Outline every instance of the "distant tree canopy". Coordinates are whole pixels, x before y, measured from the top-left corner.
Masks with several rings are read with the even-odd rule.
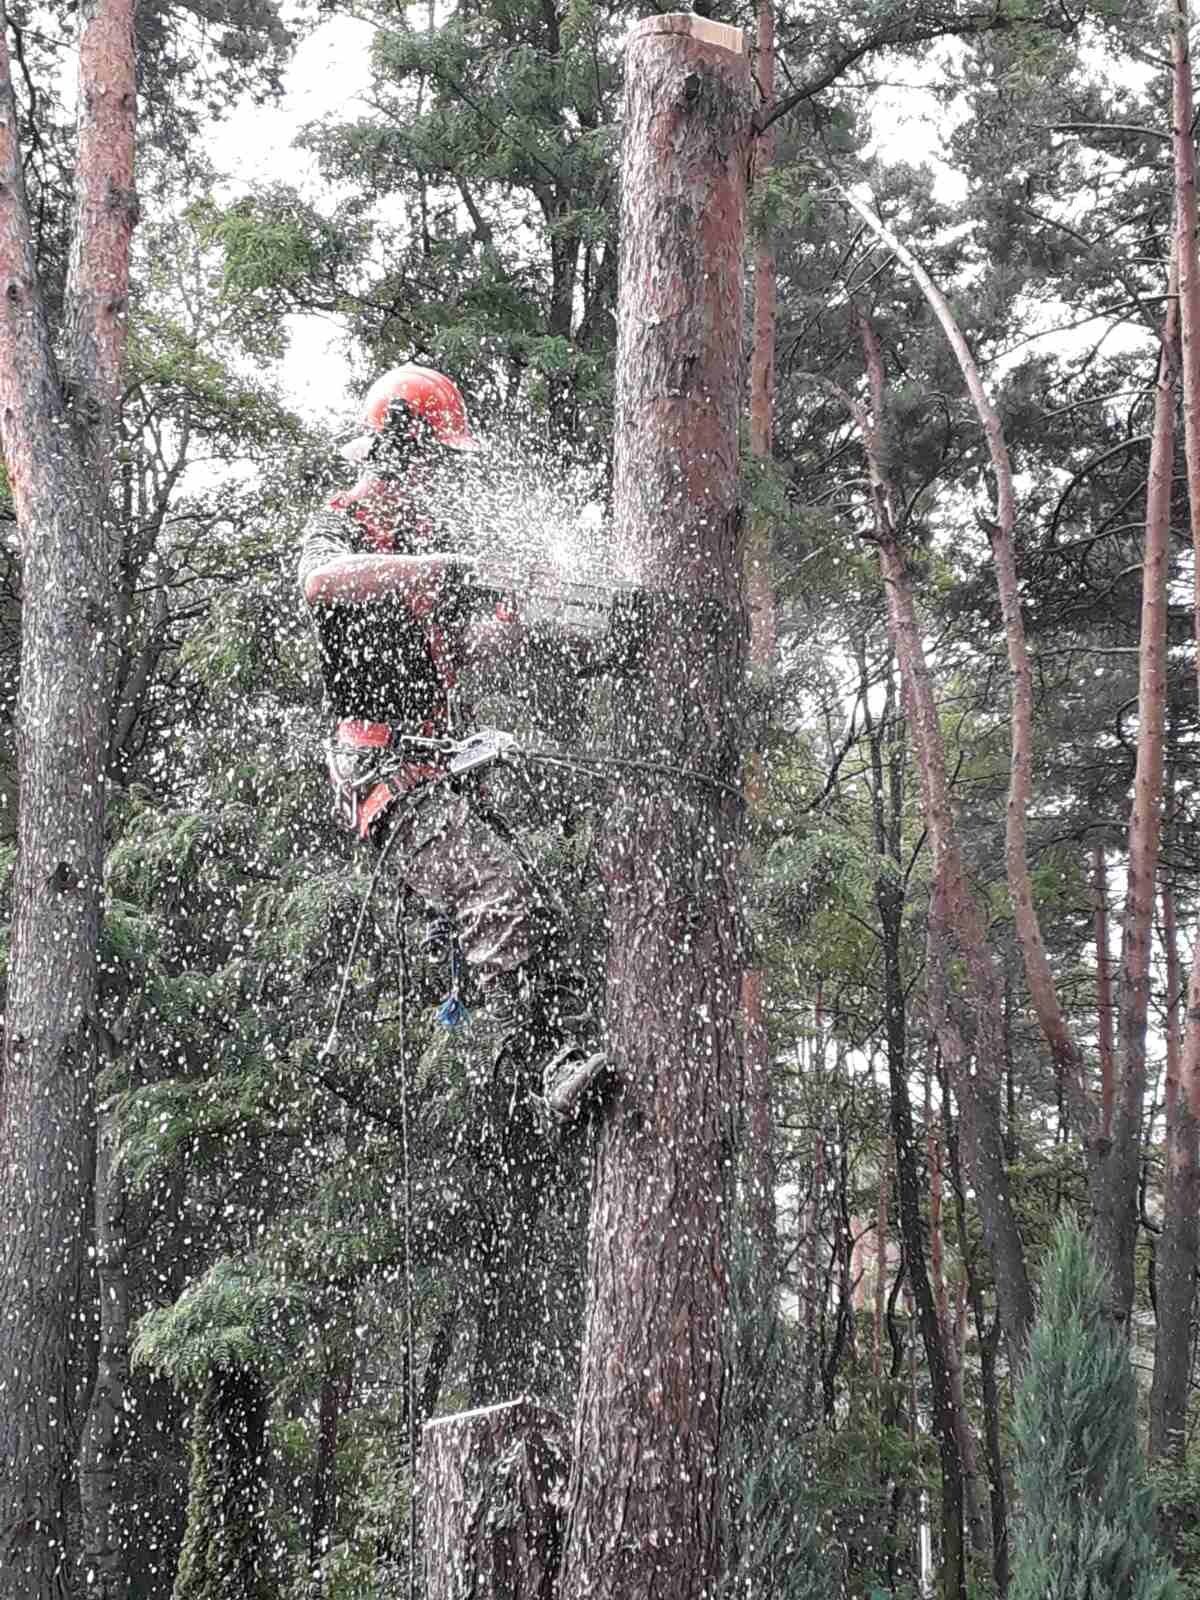
[[[751,236],[771,241],[778,281],[774,452],[742,470],[743,501],[768,527],[778,662],[746,689],[741,731],[761,757],[741,894],[749,938],[763,972],[778,1243],[764,1281],[740,1103],[727,1107],[730,1215],[736,1219],[721,1490],[722,1596],[1051,1594],[1069,1557],[1135,1594],[1197,1593],[1193,1244],[1170,1231],[1187,1209],[1200,1076],[1184,1049],[1197,905],[1196,677],[1182,339],[1163,339],[1177,192],[1167,21],[1129,1],[780,5],[772,167],[752,191]],[[537,1399],[571,1410],[585,1297],[590,1132],[547,1145],[537,1223],[513,1241],[513,1174],[481,1111],[494,1040],[482,1016],[451,1032],[434,1021],[447,970],[420,955],[424,921],[407,922],[408,1007],[398,1007],[395,906],[375,901],[353,960],[341,1050],[319,1056],[371,872],[330,816],[316,650],[295,591],[293,549],[308,511],[348,470],[279,378],[291,312],[334,319],[360,378],[408,357],[453,373],[482,432],[505,440],[491,470],[508,515],[587,502],[608,538],[623,60],[629,5],[495,0],[437,9],[371,2],[367,93],[297,137],[314,180],[231,187],[203,150],[210,121],[287,97],[291,45],[352,13],[236,5],[137,10],[140,204],[106,522],[112,542],[102,895],[88,1091],[112,1118],[114,1159],[95,1196],[87,1108],[79,1156],[94,1263],[80,1222],[64,1339],[108,1454],[90,1481],[114,1532],[101,1573],[65,1508],[74,1565],[53,1600],[383,1599],[409,1579],[410,1432],[430,1415],[507,1398],[514,1363]],[[946,296],[995,404],[1015,471],[1015,577],[1026,630],[1033,713],[1026,858],[1050,976],[1081,1068],[1050,1046],[1032,1001],[1006,860],[1011,684],[995,570],[997,475],[960,369],[915,278],[846,203],[848,189],[911,249]],[[13,7],[6,20],[34,253],[55,349],[66,338],[75,124],[63,71],[74,18]],[[1141,687],[1147,510],[1163,363],[1175,433],[1167,450],[1161,828],[1146,941],[1145,1083],[1125,1070],[1134,975],[1122,980],[1139,746],[1152,701]],[[565,904],[599,995],[607,934],[597,841],[614,783],[545,768],[492,794]],[[473,686],[487,722],[605,752],[620,708],[611,676],[567,680],[551,651]],[[0,853],[10,911],[20,796],[14,730],[26,579],[9,461],[0,491]],[[1090,1222],[1119,1186],[1096,1125],[1126,1095],[1128,1315],[1114,1343],[1111,1283],[1060,1219]],[[980,1185],[980,1131],[1022,1268],[1049,1259],[1028,1359],[1005,1338],[1004,1270]],[[945,908],[945,834],[933,838],[927,755],[938,747],[977,951]],[[933,712],[921,725],[889,598],[908,592]],[[58,1481],[67,1508],[90,1407],[74,1403]],[[1086,1514],[1061,1463],[1106,1452]],[[1182,1366],[1182,1413],[1147,1431],[1162,1385]],[[1140,1472],[1149,1452],[1168,1512],[1159,1546]],[[1188,1286],[1183,1323],[1170,1322],[1171,1283]],[[720,17],[754,31],[748,8],[724,5]]]

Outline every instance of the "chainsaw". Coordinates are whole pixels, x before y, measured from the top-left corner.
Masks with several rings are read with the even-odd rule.
[[[605,575],[580,579],[569,578],[551,565],[521,565],[485,557],[476,562],[467,586],[485,599],[510,602],[524,627],[597,643],[607,640],[613,632],[615,616],[619,618],[622,599],[633,596],[639,587],[633,581]]]

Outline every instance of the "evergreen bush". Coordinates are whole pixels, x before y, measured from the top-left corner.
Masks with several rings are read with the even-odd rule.
[[[1106,1316],[1107,1279],[1078,1226],[1063,1222],[1056,1230],[1043,1273],[1038,1314],[1013,1413],[1017,1455],[1015,1478],[1020,1505],[1010,1600],[1181,1600],[1178,1578],[1157,1548],[1153,1504],[1137,1437],[1135,1382],[1126,1344]]]

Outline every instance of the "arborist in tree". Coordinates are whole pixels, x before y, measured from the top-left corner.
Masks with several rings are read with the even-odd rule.
[[[500,1060],[533,1089],[542,1074],[556,1084],[597,1058],[581,1045],[580,988],[566,964],[564,931],[547,892],[480,797],[477,778],[453,778],[435,743],[457,734],[455,700],[460,669],[476,658],[512,651],[520,644],[520,622],[509,604],[496,601],[484,607],[471,583],[474,561],[466,552],[441,549],[431,501],[434,481],[447,467],[477,449],[460,391],[451,379],[422,365],[404,364],[381,375],[368,390],[362,413],[367,432],[342,452],[362,467],[358,480],[313,513],[304,532],[298,577],[317,632],[327,696],[336,720],[326,753],[340,815],[362,840],[386,847],[402,881],[434,914],[449,921],[486,1009],[503,1024]]]

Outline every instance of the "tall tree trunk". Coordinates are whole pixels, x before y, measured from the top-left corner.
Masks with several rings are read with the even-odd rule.
[[[1012,684],[1010,785],[1006,833],[1006,867],[1015,928],[1033,1006],[1062,1082],[1088,1157],[1096,1238],[1112,1287],[1111,1313],[1120,1323],[1131,1313],[1144,1080],[1145,997],[1148,980],[1149,930],[1161,800],[1163,671],[1154,650],[1143,645],[1139,686],[1139,782],[1129,828],[1132,887],[1123,934],[1119,1070],[1112,1136],[1104,1138],[1083,1055],[1063,1012],[1037,915],[1028,863],[1027,814],[1032,793],[1033,727],[1032,675],[1025,636],[1015,556],[1016,503],[1012,469],[1003,427],[950,305],[921,263],[861,201],[843,189],[842,198],[909,269],[939,322],[958,363],[985,437],[995,479],[995,521],[989,529]],[[1157,628],[1162,602],[1145,590],[1143,622]],[[1176,151],[1186,144],[1194,160],[1191,140],[1176,139]]]
[[[1176,345],[1178,328],[1177,273],[1171,270],[1156,389],[1145,513],[1139,655],[1138,728],[1132,807],[1128,827],[1128,854],[1118,993],[1117,1079],[1109,1138],[1096,1140],[1090,1174],[1093,1226],[1100,1254],[1112,1279],[1113,1315],[1124,1324],[1132,1311],[1146,1072],[1146,1036],[1151,980],[1151,947],[1162,811],[1166,701],[1167,592],[1175,430]]]
[[[1167,994],[1166,1023],[1165,1165],[1162,1232],[1156,1247],[1156,1330],[1154,1364],[1150,1398],[1149,1454],[1152,1461],[1167,1460],[1182,1464],[1187,1444],[1187,1412],[1192,1366],[1192,1324],[1195,1278],[1200,1239],[1200,1085],[1194,1079],[1184,1082],[1180,1022],[1181,971],[1173,887],[1167,882],[1161,888],[1163,942],[1166,956]],[[1193,1049],[1187,1067],[1194,1074],[1199,1064]]]
[[[875,1274],[873,1304],[872,1356],[872,1374],[875,1381],[877,1395],[881,1393],[883,1366],[883,1351],[888,1285],[888,1208],[891,1173],[890,1164],[884,1159],[879,1172],[875,1229]]]
[[[742,997],[746,1162],[750,1214],[762,1291],[773,1296],[776,1291],[778,1243],[777,1236],[773,1114],[768,1032],[765,1015],[765,975],[761,964],[752,959],[742,976]],[[768,463],[772,454],[776,323],[776,279],[773,247],[765,231],[755,243],[753,286],[753,329],[750,366],[749,453],[756,462]],[[746,544],[746,587],[750,624],[749,657],[751,670],[761,686],[775,670],[776,622],[771,560],[771,527],[763,512],[752,514]],[[761,103],[768,106],[773,99],[775,71],[774,0],[759,0],[756,72]],[[748,757],[747,799],[751,817],[762,809],[762,760],[756,751]],[[755,138],[754,179],[761,183],[769,172],[774,150],[774,132],[769,128]]]
[[[1097,979],[1097,1032],[1101,1077],[1101,1138],[1111,1137],[1115,1099],[1116,1071],[1114,1028],[1114,1009],[1109,931],[1107,870],[1104,843],[1098,839],[1093,847],[1094,940],[1096,947]]]
[[[126,1445],[126,1408],[129,1374],[129,1291],[127,1268],[126,1198],[123,1184],[114,1171],[115,1126],[111,1101],[99,1109],[95,1179],[95,1246],[100,1312],[100,1336],[97,1370],[81,1453],[79,1472],[83,1538],[80,1563],[85,1600],[126,1600],[129,1590],[120,1490],[120,1468]]]
[[[966,1407],[958,1333],[952,1323],[944,1262],[944,1232],[942,1218],[944,1177],[942,1145],[927,1096],[926,1114],[930,1192],[930,1267],[937,1318],[946,1355],[946,1365],[963,1479],[963,1509],[971,1547],[977,1556],[986,1556],[987,1540],[980,1500],[978,1454]]]
[[[1191,1335],[1197,1267],[1200,1262],[1200,1124],[1200,938],[1193,951],[1175,1091],[1168,1118],[1163,1230],[1157,1249],[1157,1325],[1150,1423],[1151,1458],[1181,1460],[1186,1450],[1186,1424],[1191,1368]],[[1189,38],[1189,13],[1186,0],[1174,0],[1171,41],[1173,80],[1172,111],[1184,438],[1194,562],[1200,562],[1200,246],[1196,237],[1200,216],[1193,135],[1194,101]],[[1194,628],[1200,689],[1200,567],[1196,565],[1194,583]],[[1172,900],[1172,925],[1168,931],[1169,956],[1174,939]]]
[[[621,228],[623,251],[617,360],[615,526],[639,559],[646,596],[636,680],[617,698],[615,740],[622,755],[688,769],[690,776],[632,783],[615,801],[606,825],[605,872],[610,901],[607,1038],[616,1087],[599,1130],[590,1225],[588,1307],[577,1405],[568,1530],[560,1592],[565,1600],[694,1597],[709,1593],[717,1577],[717,1474],[722,1391],[726,1268],[722,1225],[729,1102],[734,1083],[740,947],[736,914],[739,831],[737,708],[744,684],[745,624],[739,533],[737,446],[745,189],[751,106],[740,32],[698,19],[665,15],[638,24],[628,45]]]
[[[66,382],[60,384],[31,240],[3,4],[0,8],[0,427],[22,545],[22,650],[17,712],[17,753],[21,792],[0,1112],[0,1592],[9,1600],[56,1600],[70,1589],[67,1506],[75,1484],[75,1427],[87,1383],[90,1315],[81,1303],[90,1223],[98,937],[103,847],[103,778],[108,739],[112,578],[107,508],[127,313],[129,243],[133,222],[133,140],[135,109],[132,0],[92,0],[82,7],[75,236],[67,289]]]
[[[335,1531],[337,1512],[337,1460],[341,1418],[351,1394],[352,1372],[349,1361],[332,1353],[327,1355],[319,1390],[316,1446],[313,1470],[308,1531],[308,1561],[310,1572],[317,1574]]]

